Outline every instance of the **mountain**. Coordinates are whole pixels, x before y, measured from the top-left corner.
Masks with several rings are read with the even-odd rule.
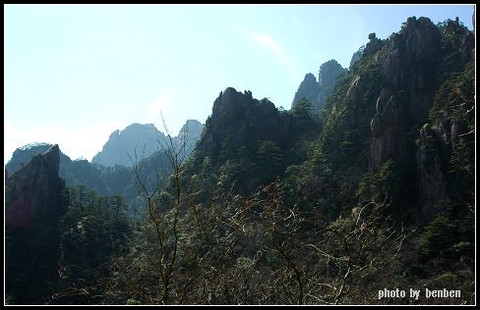
[[[317,101],[320,91],[320,87],[315,76],[311,73],[307,73],[304,78],[304,79],[299,86],[297,91],[294,96],[292,103],[292,108],[296,106],[301,99],[304,98],[310,101],[313,105],[317,105]]]
[[[365,46],[366,45],[363,45],[353,54],[350,62],[349,69],[351,69],[354,64],[360,59],[363,53]]]
[[[335,85],[337,79],[340,75],[345,74],[348,70],[343,68],[338,62],[332,59],[324,63],[320,66],[318,78],[318,82],[313,74],[307,73],[295,94],[292,104],[293,109],[303,97],[312,103],[314,113],[318,113],[321,107],[325,104]]]
[[[185,169],[158,194],[162,202],[159,223],[170,223],[156,253],[146,254],[152,243],[128,257],[132,271],[116,278],[123,286],[134,288],[145,284],[145,274],[136,278],[137,273],[150,266],[150,278],[160,277],[165,284],[163,291],[149,291],[128,296],[138,303],[160,302],[193,304],[200,302],[220,304],[471,304],[475,302],[475,216],[475,83],[474,34],[457,21],[449,20],[436,26],[426,17],[411,17],[388,39],[379,39],[373,32],[349,70],[335,80],[329,99],[319,110],[318,120],[301,101],[289,111],[278,111],[268,99],[254,99],[250,91],[238,92],[233,88],[226,88],[215,100],[202,137]],[[397,287],[453,287],[461,291],[461,297],[451,298],[379,299],[377,293],[392,283]],[[171,248],[185,254],[174,258],[166,252],[160,258],[179,268],[168,274],[155,271],[153,262],[163,248]],[[142,241],[158,232],[158,228],[150,225]],[[307,75],[303,85],[316,87],[314,77]],[[120,303],[129,301],[119,297],[111,299]],[[157,282],[152,281],[148,287],[155,288]]]
[[[51,295],[52,286],[57,280],[57,263],[61,255],[59,246],[61,218],[68,208],[64,198],[65,183],[59,176],[60,153],[58,145],[54,145],[42,154],[36,155],[25,165],[6,179],[5,194],[5,248],[6,292],[9,297],[9,303],[20,304],[38,304],[42,302],[41,297]]]
[[[318,82],[319,86],[319,91],[316,105],[314,105],[314,111],[318,113],[319,109],[325,104],[328,98],[332,92],[334,87],[336,83],[337,78],[343,74],[346,74],[348,70],[343,68],[339,63],[332,59],[324,63],[320,66]]]
[[[95,155],[92,160],[92,164],[98,164],[109,167],[120,165],[127,167],[131,167],[133,163],[138,162],[148,157],[155,152],[163,149],[170,144],[165,134],[161,132],[152,124],[141,124],[135,123],[128,126],[123,131],[117,130],[112,133],[100,152]],[[182,127],[178,135],[172,138],[174,144],[179,144],[181,139],[186,137],[186,156],[188,157],[200,137],[204,126],[199,122],[195,120],[188,120]]]
[[[214,101],[211,115],[207,120],[203,134],[193,155],[193,171],[187,172],[193,174],[202,174],[203,165],[212,166],[215,175],[219,176],[223,185],[231,184],[234,191],[249,192],[261,185],[283,175],[285,168],[294,162],[301,160],[305,154],[300,154],[294,146],[297,142],[302,140],[316,130],[318,125],[310,113],[303,107],[297,107],[289,111],[279,111],[272,102],[265,98],[261,99],[255,99],[250,91],[239,92],[230,86],[219,94],[218,98]]]
[[[185,151],[186,158],[190,157],[195,148],[197,143],[200,139],[203,132],[204,128],[203,124],[196,120],[187,120],[180,130],[178,135],[174,139],[174,143],[178,145],[184,143]]]
[[[92,163],[108,166],[122,165],[128,167],[133,166],[132,161],[139,160],[146,158],[160,148],[166,143],[166,136],[161,132],[152,124],[141,124],[135,123],[128,126],[121,131],[119,130],[112,132],[108,140],[103,147],[101,151],[92,158]]]
[[[100,194],[106,195],[111,193],[108,186],[103,179],[105,177],[101,167],[90,164],[87,160],[72,160],[59,149],[59,176],[66,181],[67,186],[85,185]],[[32,160],[37,154],[42,154],[55,145],[45,143],[32,143],[16,149],[13,154],[12,157],[6,165],[5,168],[7,178],[18,171]]]
[[[99,195],[106,196],[121,195],[128,203],[137,205],[133,202],[139,195],[136,188],[134,172],[132,167],[127,167],[120,165],[109,167],[90,163],[86,160],[72,160],[66,155],[59,150],[59,175],[65,182],[68,187],[84,186]],[[33,143],[16,149],[11,159],[7,164],[5,168],[7,178],[20,170],[32,160],[36,156],[45,152],[55,145],[43,143]],[[141,175],[147,181],[149,188],[156,185],[157,177],[157,172],[161,172],[161,178],[165,178],[171,171],[167,158],[163,151],[158,151],[137,163],[144,168]],[[160,171],[154,167],[159,166],[164,168]]]
[[[17,148],[12,155],[12,157],[5,166],[7,178],[14,173],[24,166],[35,156],[39,154],[42,154],[49,150],[54,145],[45,143],[33,143]],[[71,159],[60,151],[60,163],[67,163],[71,162]]]
[[[143,222],[135,222],[135,232],[127,236],[113,223],[110,230],[129,248],[116,255],[101,278],[86,280],[89,270],[68,281],[71,289],[90,301],[103,304],[475,304],[475,35],[456,19],[435,25],[426,17],[407,19],[398,32],[380,40],[373,32],[348,71],[333,78],[322,76],[323,85],[333,83],[328,99],[314,116],[305,100],[301,100],[288,111],[279,111],[269,99],[256,99],[250,91],[239,92],[232,87],[224,89],[213,102],[212,113],[190,158],[184,162],[179,153],[156,152],[133,170],[142,181],[147,214]],[[400,289],[412,288],[412,283],[446,297],[434,298],[421,294],[416,298],[381,298],[393,285]],[[71,260],[78,251],[85,265],[103,266],[77,246],[76,232],[69,237]],[[99,251],[110,237],[103,233],[103,223],[98,223],[94,232],[87,237]],[[70,227],[82,235],[84,218],[82,214]],[[165,174],[159,174],[171,161],[179,164]],[[316,85],[313,74],[305,84]],[[118,203],[114,201],[105,207],[111,211]],[[172,139],[173,150],[178,150],[179,143]],[[123,176],[116,181],[126,182]]]
[[[253,98],[251,92],[245,91],[244,93],[238,92],[233,88],[229,87],[222,92],[213,104],[212,115],[207,119],[205,132],[200,141],[198,147],[198,151],[208,154],[211,158],[213,163],[221,163],[226,160],[225,153],[230,154],[230,150],[242,146],[246,147],[249,154],[256,146],[255,143],[258,140],[271,140],[277,143],[285,143],[285,133],[279,111],[275,108],[274,104],[267,99],[258,100]]]
[[[138,195],[136,188],[133,170],[131,166],[126,166],[118,164],[111,166],[104,166],[100,164],[90,163],[86,160],[72,160],[66,155],[59,150],[59,174],[69,187],[81,185],[93,190],[100,195],[112,195],[119,194],[123,196],[128,202],[132,202]],[[54,145],[43,143],[33,143],[14,150],[12,157],[6,165],[5,168],[7,178],[25,166],[34,156],[44,153]],[[203,125],[199,122],[195,120],[188,120],[181,129],[178,136],[172,138],[172,142],[174,146],[182,145],[182,138],[185,140],[184,145],[185,149],[182,154],[185,160],[190,156],[203,131]],[[142,160],[138,158],[138,164],[149,168],[141,175],[148,181],[149,187],[155,186],[156,172],[154,164],[162,163],[163,168],[162,173],[170,173],[171,171],[163,150],[156,150],[151,145],[150,150],[155,150]],[[156,133],[156,128],[152,125],[146,125],[132,124],[124,130],[131,141],[135,140],[133,134],[144,132]],[[110,136],[117,136],[113,140],[109,140],[107,149],[114,145],[119,136],[114,133]],[[127,148],[120,143],[116,147],[123,148]],[[98,153],[103,155],[107,153]]]

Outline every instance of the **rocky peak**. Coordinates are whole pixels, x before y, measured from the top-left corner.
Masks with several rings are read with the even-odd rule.
[[[200,137],[204,127],[199,121],[195,120],[187,120],[187,121],[182,127],[179,132],[178,136],[183,136],[184,134],[188,134],[189,138]]]
[[[121,131],[116,129],[110,136],[109,139],[103,147],[101,152],[97,153],[92,159],[92,163],[108,166],[122,165],[128,167],[133,166],[129,156],[134,156],[135,151],[138,157],[139,155],[138,161],[149,156],[150,155],[159,150],[159,140],[162,144],[166,137],[162,132],[158,131],[156,127],[152,124],[143,124],[133,123]]]
[[[439,29],[427,18],[422,18],[409,17],[399,33],[392,35],[387,47],[388,51],[377,59],[382,68],[385,84],[377,99],[377,111],[371,122],[373,138],[371,157],[371,167],[374,171],[378,169],[382,163],[394,156],[404,156],[406,152],[407,138],[406,131],[409,126],[426,118],[428,111],[431,107],[436,88],[435,75],[435,56],[439,51],[441,35]],[[370,35],[371,40],[375,39],[374,35]]]
[[[294,108],[302,98],[309,100],[315,107],[320,89],[320,87],[315,77],[312,73],[306,74],[297,91],[294,96],[292,103],[292,108]]]
[[[14,173],[7,179],[8,187],[8,192],[11,203],[6,206],[6,222],[15,227],[25,227],[29,225],[35,214],[45,212],[42,208],[47,208],[44,204],[43,198],[48,197],[51,192],[53,187],[54,190],[58,189],[62,182],[59,177],[60,151],[58,145],[52,145],[45,153],[36,155],[24,166]],[[19,208],[26,207],[24,216],[20,216]],[[26,204],[18,204],[17,201],[22,201]]]
[[[318,82],[313,74],[309,73],[306,75],[295,94],[292,104],[293,109],[303,97],[308,100],[313,104],[313,110],[316,114],[326,102],[334,87],[338,76],[347,72],[348,70],[343,68],[338,62],[332,59],[322,64],[319,70]]]
[[[368,37],[369,41],[366,45],[364,50],[363,53],[363,54],[367,56],[376,53],[381,47],[381,40],[377,38],[375,33],[370,33]]]
[[[49,151],[55,145],[44,143],[33,143],[17,148],[12,155],[12,157],[6,165],[5,168],[7,172],[7,175],[11,175],[27,164],[31,159],[37,155],[45,153]],[[59,153],[60,159],[60,166],[62,163],[67,164],[72,160],[60,151]]]
[[[117,139],[119,138],[120,134],[120,130],[116,130],[110,134],[109,138],[110,140]]]
[[[365,47],[365,45],[363,45],[354,53],[353,54],[350,63],[349,68],[351,69],[354,64],[362,57]]]
[[[336,60],[332,59],[324,63],[320,66],[319,73],[319,91],[317,99],[314,106],[314,110],[317,114],[321,107],[326,103],[334,88],[337,80],[339,76],[348,72],[348,70],[342,67]]]
[[[66,209],[66,205],[63,195],[65,184],[59,176],[60,151],[57,144],[48,149],[45,153],[34,156],[27,164],[14,173],[6,180],[5,197],[5,230],[6,242],[5,253],[7,294],[13,296],[14,303],[27,304],[39,304],[42,296],[46,296],[48,284],[56,281],[56,269],[60,253],[59,238],[60,220]]]
[[[218,163],[221,149],[230,143],[232,149],[238,146],[245,146],[253,148],[256,144],[257,140],[268,140],[281,141],[285,134],[285,132],[279,112],[273,103],[267,99],[258,100],[253,98],[251,91],[239,92],[230,87],[221,93],[214,102],[212,114],[207,120],[203,134],[198,146],[199,153],[205,156],[209,156],[214,164]]]
[[[422,64],[422,69],[427,69],[432,63],[435,58],[433,57],[439,47],[441,36],[440,31],[428,18],[422,17],[417,20],[415,17],[409,17],[400,32],[392,35],[389,45],[389,53],[387,53],[383,62],[383,70],[390,83],[395,87],[400,88],[405,88],[415,83],[417,88],[421,89],[425,87],[428,81],[424,72],[416,74],[412,69],[417,65]]]
[[[195,148],[197,143],[200,139],[203,132],[204,128],[203,124],[196,120],[186,120],[188,121],[184,124],[179,132],[178,136],[174,137],[174,143],[178,145],[185,142],[185,158],[189,158]]]
[[[409,61],[419,63],[428,61],[433,55],[438,47],[439,47],[441,36],[439,29],[431,21],[431,20],[425,17],[421,17],[418,19],[411,17],[407,20],[405,27],[400,31],[400,35],[404,36],[405,44],[405,54],[406,60],[411,60]]]
[[[221,114],[231,109],[241,110],[247,107],[249,103],[252,99],[252,95],[250,91],[246,91],[242,94],[241,92],[237,92],[234,88],[228,86],[224,91],[220,92],[219,97],[214,101],[213,110],[213,114]]]
[[[320,88],[323,88],[328,87],[332,85],[336,82],[337,77],[341,74],[345,73],[349,70],[343,68],[336,60],[332,59],[320,65],[318,83]]]

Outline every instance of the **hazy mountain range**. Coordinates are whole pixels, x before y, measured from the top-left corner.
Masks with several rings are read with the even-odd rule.
[[[186,156],[155,150],[166,137],[152,125],[133,124],[121,131],[115,131],[92,163],[71,160],[54,145],[37,145],[17,150],[6,168],[6,291],[8,303],[87,304],[398,304],[475,304],[475,35],[455,19],[435,25],[426,17],[409,17],[399,31],[382,40],[371,33],[366,44],[353,56],[350,68],[342,68],[333,60],[321,65],[318,80],[311,72],[300,85],[289,111],[280,110],[266,98],[256,98],[252,92],[228,87],[213,101],[212,112],[202,127],[197,121],[187,121],[189,136]],[[435,299],[425,291],[416,298],[382,298],[381,291],[396,288],[407,290],[413,288],[427,288],[445,296]],[[143,155],[133,168],[127,154],[136,150]],[[144,216],[141,220],[127,205],[143,206]]]

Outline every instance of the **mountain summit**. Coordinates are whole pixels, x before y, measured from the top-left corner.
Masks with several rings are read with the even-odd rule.
[[[153,124],[141,124],[135,123],[128,126],[123,131],[117,130],[112,133],[100,152],[93,156],[92,163],[110,167],[120,165],[128,167],[132,167],[132,160],[137,162],[150,156],[155,152],[164,148],[167,144],[167,136],[156,128]],[[182,137],[186,135],[186,150],[191,153],[203,130],[203,125],[199,122],[195,120],[188,120],[182,128],[177,137],[172,137],[175,143],[179,143]]]
[[[332,59],[324,63],[320,66],[318,78],[318,83],[313,73],[307,73],[295,94],[292,104],[292,108],[296,107],[301,99],[304,98],[311,102],[315,113],[317,113],[326,102],[334,87],[337,79],[340,75],[345,74],[348,70],[343,68],[336,60]]]
[[[166,136],[161,132],[152,124],[143,124],[133,123],[121,131],[119,130],[112,132],[108,140],[103,147],[101,152],[97,153],[92,159],[92,163],[100,164],[106,166],[124,165],[128,167],[133,165],[130,157],[134,160],[136,155],[141,157],[139,160],[147,157],[159,149],[161,144],[165,142]]]

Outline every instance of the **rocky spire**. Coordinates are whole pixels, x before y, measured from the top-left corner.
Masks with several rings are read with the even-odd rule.
[[[60,256],[60,220],[66,209],[66,204],[64,198],[65,183],[59,176],[60,151],[58,145],[54,145],[47,152],[35,156],[23,167],[9,177],[6,181],[5,228],[6,241],[5,254],[6,291],[11,303],[30,304],[36,304],[41,303],[41,299],[52,292],[47,291],[57,279],[57,263]]]

